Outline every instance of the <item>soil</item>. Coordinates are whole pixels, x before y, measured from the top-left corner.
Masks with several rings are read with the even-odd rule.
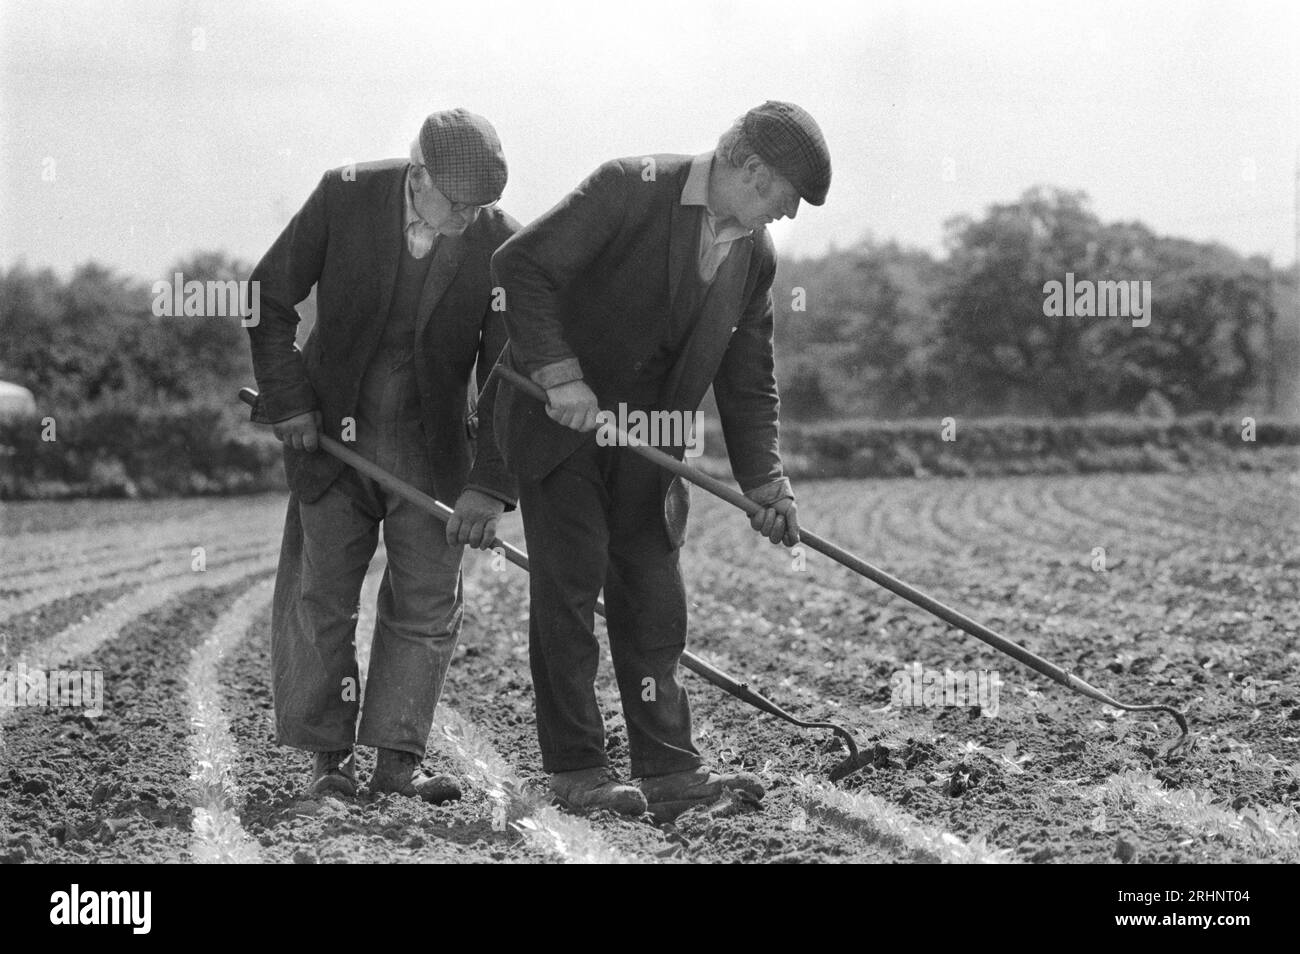
[[[1028,863],[1295,861],[1300,843],[1300,573],[1300,480],[1289,474],[1221,474],[803,482],[798,487],[802,523],[1006,635],[1123,702],[1168,704],[1188,711],[1195,739],[1188,752],[1164,754],[1177,729],[1167,715],[1120,712],[1069,691],[815,553],[791,553],[758,540],[743,518],[697,491],[683,567],[691,603],[690,649],[805,719],[834,721],[855,733],[867,765],[837,784],[856,809],[820,797],[844,752],[830,733],[800,730],[754,710],[688,674],[698,745],[713,764],[757,773],[768,789],[760,807],[732,799],[664,825],[598,814],[585,820],[604,844],[634,860],[660,862],[932,862],[949,860],[944,844]],[[224,587],[196,584],[69,667],[104,670],[106,711],[96,719],[75,709],[21,708],[5,714],[0,759],[0,861],[189,861],[195,801],[186,672],[192,653],[238,596],[267,575],[249,574]],[[492,795],[472,784],[461,802],[440,807],[395,797],[304,798],[310,758],[274,744],[268,670],[269,613],[265,610],[219,667],[222,706],[231,727],[242,827],[265,862],[540,862],[564,858],[519,826],[494,824]],[[527,597],[523,573],[476,552],[466,556],[467,621],[443,700],[479,730],[539,804],[544,798],[527,661]],[[22,595],[85,547],[101,547],[77,593],[52,589],[40,607],[0,623],[10,668],[32,647],[131,591],[113,578],[114,553],[138,562],[149,550],[148,515],[137,504],[78,504],[75,521],[55,503],[7,506],[0,596]],[[232,550],[279,539],[283,498],[167,502],[166,521],[204,527],[199,543]],[[997,714],[970,706],[900,705],[890,681],[918,664],[922,671],[998,672]],[[626,770],[626,734],[607,658],[597,682],[613,763]],[[444,745],[430,745],[426,770],[456,771]],[[499,527],[500,537],[524,545],[517,514]],[[374,754],[362,749],[359,775],[367,778]]]

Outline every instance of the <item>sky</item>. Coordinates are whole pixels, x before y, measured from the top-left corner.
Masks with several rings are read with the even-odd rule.
[[[771,229],[781,255],[814,255],[872,237],[941,252],[946,219],[980,213],[1039,184],[1085,191],[1102,220],[1142,221],[1161,234],[1218,242],[1283,266],[1296,258],[1296,183],[1300,149],[1300,4],[1293,2],[1014,2],[912,3],[661,0],[645,4],[509,2],[103,2],[0,2],[0,265],[50,266],[64,274],[89,259],[151,279],[194,250],[225,250],[251,263],[261,256],[328,167],[406,154],[425,114],[460,105],[489,117],[503,142],[511,174],[501,205],[523,223],[545,211],[605,159],[656,152],[702,153],[739,114],[769,98],[795,101],[819,120],[832,153],[833,178],[827,202]]]

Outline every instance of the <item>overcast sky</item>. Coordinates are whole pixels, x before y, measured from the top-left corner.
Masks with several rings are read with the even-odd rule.
[[[0,263],[67,268],[91,258],[148,278],[195,249],[223,249],[254,262],[306,197],[323,170],[349,161],[404,155],[426,112],[459,104],[487,116],[499,131],[511,169],[502,205],[523,222],[546,210],[601,161],[619,155],[704,151],[739,113],[768,98],[795,100],[819,119],[832,152],[834,175],[827,203],[773,229],[781,254],[813,254],[867,235],[940,250],[945,219],[1007,200],[1038,183],[1085,190],[1103,220],[1141,220],[1161,233],[1215,241],[1283,264],[1295,259],[1300,4],[1293,2],[834,3],[703,0],[643,3],[339,2],[24,3],[0,0]]]

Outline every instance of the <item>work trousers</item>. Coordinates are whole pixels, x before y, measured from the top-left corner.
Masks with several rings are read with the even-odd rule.
[[[273,690],[278,742],[312,751],[346,749],[356,744],[394,749],[423,756],[436,706],[461,629],[463,614],[461,569],[462,547],[446,545],[444,525],[438,519],[348,468],[317,502],[307,503],[290,496],[273,605],[272,634]],[[356,450],[402,480],[433,496],[432,477],[419,421],[390,421],[383,426],[359,428]],[[361,587],[376,549],[381,523],[388,559],[378,595],[375,629],[364,695],[361,701],[355,645]]]
[[[633,777],[665,774],[698,767],[702,760],[692,741],[689,701],[678,676],[678,663],[685,646],[687,626],[686,600],[677,551],[663,528],[659,470],[626,448],[602,447],[589,440],[541,481],[521,483],[520,503],[531,562],[530,660],[536,699],[538,733],[545,771],[562,772],[607,765],[604,726],[594,689],[600,650],[594,631],[594,605],[603,586],[610,650],[627,727]]]

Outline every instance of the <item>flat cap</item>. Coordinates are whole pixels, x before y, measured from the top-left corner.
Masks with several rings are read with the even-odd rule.
[[[746,112],[742,122],[742,131],[761,159],[775,169],[795,187],[803,200],[818,207],[824,203],[831,179],[831,165],[828,149],[819,126],[808,112],[792,103],[770,100]]]
[[[500,141],[494,128],[484,117],[462,108],[433,112],[423,122],[419,136],[419,142],[425,165],[436,188],[453,202],[475,205],[486,205],[499,199],[507,182],[507,167]]]

